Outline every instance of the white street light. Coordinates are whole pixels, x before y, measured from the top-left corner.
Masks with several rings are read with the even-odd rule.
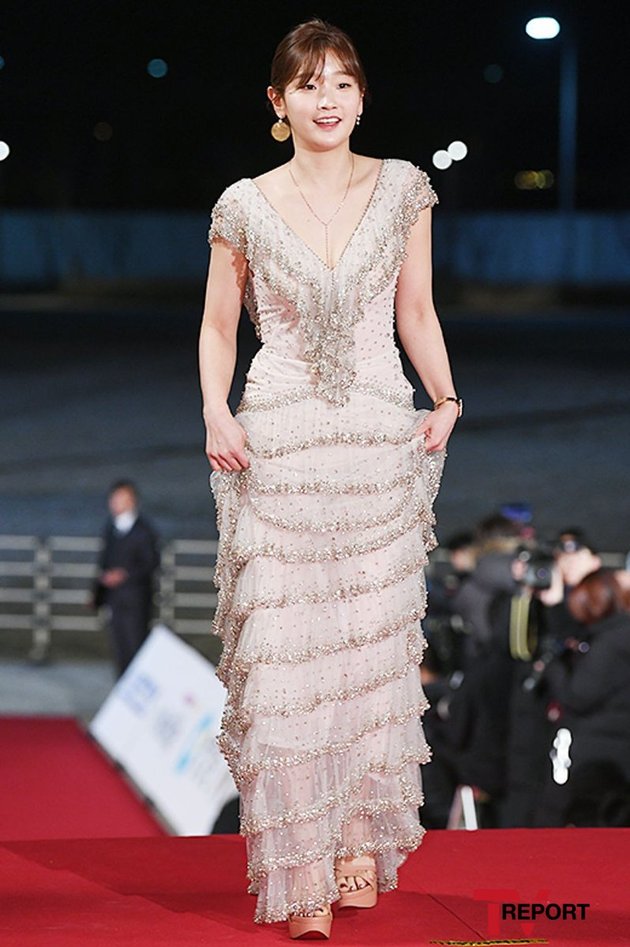
[[[577,47],[572,29],[565,26],[562,32],[561,47],[559,109],[558,158],[559,182],[559,208],[564,211],[573,211],[575,203],[575,195],[577,124]],[[552,17],[536,17],[528,21],[525,27],[526,34],[535,39],[552,39],[560,34],[560,23]]]
[[[525,27],[525,31],[531,38],[540,40],[545,39],[551,39],[558,35],[560,31],[560,24],[554,17],[536,17],[529,20]]]

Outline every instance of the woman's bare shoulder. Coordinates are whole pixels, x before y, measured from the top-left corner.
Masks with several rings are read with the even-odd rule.
[[[355,154],[355,168],[358,173],[358,178],[367,181],[374,180],[375,176],[379,174],[381,168],[389,159]]]
[[[379,166],[390,159],[382,157],[378,157],[355,154],[355,161],[357,160],[363,163],[366,169],[375,168]]]
[[[250,179],[262,192],[268,196],[278,195],[286,185],[286,172],[288,161],[284,164],[273,168],[255,177]]]

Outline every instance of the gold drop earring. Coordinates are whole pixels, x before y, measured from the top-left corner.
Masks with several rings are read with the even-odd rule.
[[[291,133],[290,128],[285,117],[278,117],[277,121],[271,126],[271,134],[274,140],[281,142],[285,141],[290,137]]]

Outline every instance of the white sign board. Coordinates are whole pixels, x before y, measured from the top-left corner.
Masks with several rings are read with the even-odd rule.
[[[106,752],[121,765],[169,823],[176,834],[184,836],[209,834],[224,805],[239,794],[216,741],[227,692],[208,661],[164,626],[155,626],[147,640],[90,723],[89,730]]]

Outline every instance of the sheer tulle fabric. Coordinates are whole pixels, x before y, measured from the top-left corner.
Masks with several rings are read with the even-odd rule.
[[[420,720],[428,705],[421,686],[419,668],[426,643],[421,624],[426,604],[424,573],[428,551],[435,545],[433,508],[445,455],[427,453],[417,429],[426,412],[417,410],[393,340],[392,300],[408,230],[421,209],[436,200],[425,173],[391,158],[383,167],[372,201],[338,268],[331,272],[286,229],[266,258],[260,251],[262,234],[269,243],[281,224],[247,179],[227,189],[214,211],[210,237],[227,239],[258,264],[250,269],[249,308],[264,344],[250,366],[237,418],[246,432],[250,468],[241,472],[213,472],[210,481],[216,504],[219,544],[215,578],[219,601],[212,628],[225,645],[217,672],[228,693],[218,741],[241,793],[241,831],[247,840],[249,889],[257,898],[254,920],[270,923],[338,899],[333,863],[338,856],[375,852],[379,890],[395,888],[398,868],[424,837],[417,810],[423,801],[420,765],[431,757]],[[305,353],[304,320],[324,319],[331,357],[338,351],[339,337],[352,339],[351,350],[322,371]],[[357,291],[356,277],[369,252],[374,270],[371,299]],[[374,237],[392,225],[396,222],[395,259],[380,251]],[[322,298],[360,307],[321,315]],[[255,253],[251,250],[252,233],[260,239]],[[321,297],[308,296],[313,285]]]

